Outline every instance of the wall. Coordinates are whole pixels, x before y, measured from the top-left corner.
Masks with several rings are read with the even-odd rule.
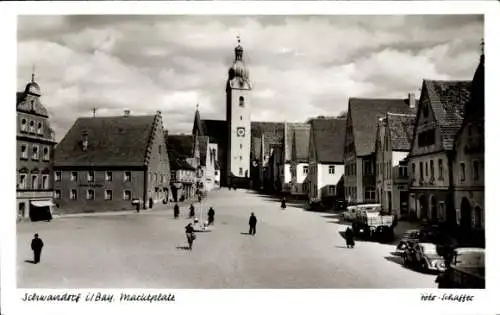
[[[318,169],[318,190],[321,191],[319,198],[336,195],[328,192],[327,186],[334,185],[336,186],[341,178],[344,174],[344,164],[319,164]],[[334,174],[329,174],[329,166],[331,165],[335,167]]]
[[[419,107],[418,114],[415,138],[413,141],[414,143],[412,147],[412,155],[418,155],[427,154],[442,150],[441,133],[437,124],[435,120],[434,115],[432,110],[428,99],[426,93],[422,93],[423,99],[419,103]],[[435,141],[433,145],[427,146],[419,147],[418,142],[418,136],[421,132],[435,128]],[[423,108],[425,105],[428,109],[428,117],[424,118],[423,112],[424,112]]]
[[[422,187],[429,187],[435,189],[449,189],[449,177],[448,160],[446,155],[443,151],[439,153],[436,153],[422,156],[412,157],[409,159],[408,168],[410,179],[410,186],[415,188]],[[423,170],[423,183],[421,183],[420,179],[420,162],[422,162]],[[441,159],[443,167],[443,173],[440,177],[439,171],[439,159]],[[431,169],[430,165],[432,159],[434,167],[434,181],[431,181],[432,177]],[[415,174],[413,174],[413,164],[415,164]],[[428,173],[425,172],[426,165],[427,163]]]
[[[170,184],[170,169],[167,150],[164,140],[164,132],[161,115],[156,115],[155,118],[154,133],[151,140],[151,152],[148,163],[148,174],[147,199],[152,198],[154,203],[162,202],[164,199],[168,199],[168,191]]]
[[[306,178],[308,174],[304,174],[304,167],[307,166],[309,172],[309,163],[297,163],[295,167],[296,167],[296,177],[294,181],[293,189],[292,190],[292,194],[304,194],[308,191],[307,190],[303,185],[304,181]]]
[[[87,169],[63,169],[55,167],[55,171],[61,171],[62,177],[60,182],[54,182],[54,191],[61,190],[61,199],[54,199],[54,203],[59,206],[55,210],[55,212],[69,213],[86,212],[113,211],[128,210],[135,209],[130,200],[123,200],[123,190],[131,190],[131,199],[137,198],[143,201],[144,185],[144,170],[138,169],[132,170],[128,168],[119,169],[107,168],[94,168],[95,179],[94,183],[87,182]],[[95,200],[86,200],[86,194],[88,189],[94,189],[95,193]],[[105,190],[112,190],[113,194],[113,200],[105,200]],[[131,171],[131,182],[124,182],[124,171]],[[71,189],[77,189],[77,200],[70,200],[70,193]],[[71,182],[71,172],[75,170],[78,174],[78,182]],[[112,171],[112,181],[105,181],[105,171]]]

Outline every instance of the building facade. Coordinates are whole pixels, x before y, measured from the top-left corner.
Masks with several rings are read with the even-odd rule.
[[[473,77],[470,100],[466,103],[464,111],[464,119],[461,127],[457,134],[454,147],[455,153],[453,167],[453,177],[454,201],[459,224],[465,230],[472,230],[480,233],[484,235],[485,222],[484,183],[485,178],[484,165],[484,149],[485,151],[484,138],[484,54],[483,53],[480,58],[480,62]]]
[[[166,135],[166,142],[171,172],[170,183],[170,193],[169,200],[174,202],[188,200],[195,197],[196,189],[196,170],[199,165],[200,157],[198,147],[194,145],[193,136],[191,135]]]
[[[349,101],[346,126],[344,156],[345,170],[344,185],[346,200],[350,204],[373,203],[377,201],[376,190],[376,159],[375,148],[378,120],[384,117],[388,112],[406,114],[414,112],[414,103],[411,98],[405,99],[373,99],[351,98]]]
[[[54,133],[50,126],[48,111],[41,102],[41,88],[35,81],[33,73],[32,80],[26,86],[24,92],[17,92],[16,109],[17,121],[16,138],[17,156],[16,163],[17,177],[16,192],[17,214],[18,219],[25,219],[29,218],[34,221],[50,218],[53,206],[53,152],[55,144]]]
[[[309,141],[309,157],[308,155],[309,164],[306,175],[309,186],[307,189],[309,197],[310,204],[321,203],[327,203],[338,197],[344,198],[344,192],[337,190],[337,186],[344,174],[344,167],[343,163],[344,151],[344,144],[346,125],[345,119],[325,118],[311,119],[311,127]]]
[[[171,173],[165,141],[161,113],[149,116],[131,116],[127,110],[123,116],[107,117],[88,117],[78,118],[74,124],[55,149],[54,176],[54,200],[60,212],[65,213],[110,211],[143,208],[151,208],[157,203],[166,202],[168,199]]]
[[[410,147],[415,121],[415,114],[403,114],[387,113],[385,117],[379,119],[376,142],[376,164],[377,202],[381,204],[383,210],[400,218],[404,218],[408,216],[408,204],[409,200],[408,183],[407,157],[409,153]],[[410,95],[409,99],[414,99],[414,95]]]
[[[418,105],[417,116],[409,159],[410,174],[409,201],[411,215],[423,221],[434,222],[447,222],[453,225],[457,224],[457,215],[454,204],[453,195],[453,160],[454,152],[453,145],[455,136],[462,123],[463,117],[464,104],[469,100],[471,81],[440,81],[424,80],[421,91],[421,96]]]
[[[304,184],[304,182],[307,177],[309,169],[309,154],[310,132],[310,124],[301,124],[293,127],[292,137],[290,146],[291,148],[290,168],[291,178],[291,187],[290,192],[292,195],[303,196],[308,196],[308,185]]]

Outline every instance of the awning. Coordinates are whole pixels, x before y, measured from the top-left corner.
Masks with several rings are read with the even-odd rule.
[[[37,201],[31,201],[31,205],[32,205],[36,207],[49,207],[54,205],[51,200],[41,200]]]

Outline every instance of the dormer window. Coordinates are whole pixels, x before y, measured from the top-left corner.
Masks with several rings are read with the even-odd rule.
[[[38,134],[42,134],[42,123],[40,122],[38,122],[37,128],[37,132]]]
[[[241,96],[239,98],[239,105],[240,107],[244,107],[244,98],[245,97]]]
[[[29,126],[29,130],[30,132],[34,133],[34,121],[30,121]]]

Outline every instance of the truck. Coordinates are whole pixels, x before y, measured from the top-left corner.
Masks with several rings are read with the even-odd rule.
[[[439,274],[435,281],[438,283],[438,288],[448,289],[455,288],[478,289],[485,289],[485,273],[484,258],[485,250],[482,248],[462,247],[464,248],[455,248],[452,259],[449,265],[443,273]]]
[[[355,214],[352,225],[352,228],[355,235],[363,234],[365,238],[369,239],[375,236],[384,238],[385,239],[394,237],[393,231],[394,215],[382,214],[380,205],[375,205],[371,204],[369,205],[358,205]]]

